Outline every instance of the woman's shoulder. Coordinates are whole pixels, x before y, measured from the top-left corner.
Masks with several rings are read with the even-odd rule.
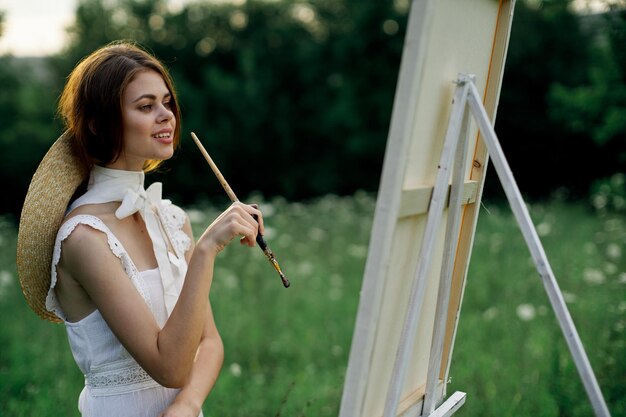
[[[63,242],[70,241],[82,240],[90,236],[106,234],[108,229],[103,221],[100,217],[91,214],[79,213],[73,213],[72,215],[65,218],[58,231],[56,241],[57,245],[64,244],[63,247],[68,246]]]
[[[58,231],[56,245],[59,246],[63,245],[63,252],[81,252],[102,246],[103,242],[110,242],[107,246],[111,246],[113,240],[117,240],[113,235],[109,226],[115,220],[114,211],[106,204],[95,204],[89,205],[81,206],[73,210],[65,217]]]
[[[97,282],[106,282],[112,275],[124,273],[129,276],[134,270],[121,244],[99,216],[95,215],[93,211],[76,209],[65,218],[58,232],[53,252],[51,281],[50,290],[46,304],[48,309],[61,317],[67,317],[74,321],[83,318],[86,312],[91,312],[95,307],[85,292],[84,285],[88,282],[93,286]],[[75,282],[79,285],[65,285],[57,286],[58,282]],[[64,298],[66,302],[61,309],[60,304]]]
[[[64,254],[75,255],[79,255],[82,253],[88,253],[100,246],[109,239],[110,231],[104,222],[97,216],[85,214],[77,214],[65,219],[58,232],[56,246],[60,248],[62,244]]]
[[[88,204],[79,206],[73,209],[71,212],[67,213],[64,219],[64,223],[76,217],[81,216],[89,216],[96,217],[102,221],[106,223],[110,221],[115,218],[115,211],[119,206],[119,202],[110,202],[112,203]]]
[[[94,215],[76,213],[65,221],[59,230],[53,253],[53,268],[58,267],[79,282],[83,282],[82,278],[86,277],[109,276],[114,273],[123,272],[131,277],[136,270],[122,244],[101,219]]]

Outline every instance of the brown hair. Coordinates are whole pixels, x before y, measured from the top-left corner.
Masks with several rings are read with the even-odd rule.
[[[59,101],[58,110],[72,136],[72,142],[80,159],[90,169],[94,164],[105,165],[115,161],[123,151],[123,129],[121,103],[124,90],[136,74],[147,69],[153,70],[161,75],[171,95],[170,107],[177,121],[174,133],[174,147],[178,145],[180,137],[180,113],[172,80],[168,72],[156,58],[136,45],[126,42],[114,42],[97,50],[86,57],[76,66],[69,76]],[[145,172],[156,169],[162,161],[148,160],[144,167]]]

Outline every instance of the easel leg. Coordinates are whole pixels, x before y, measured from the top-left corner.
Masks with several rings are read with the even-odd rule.
[[[468,101],[473,115],[476,120],[487,147],[489,153],[512,210],[521,230],[541,278],[570,350],[593,408],[596,416],[608,417],[610,414],[603,397],[579,336],[570,315],[561,292],[522,197],[490,121],[484,108],[479,94],[474,84],[469,82],[470,90]]]
[[[431,264],[431,256],[435,241],[437,229],[440,223],[445,205],[452,160],[459,141],[459,136],[462,125],[462,118],[466,108],[469,83],[464,83],[457,87],[447,133],[444,142],[441,159],[431,200],[423,238],[420,249],[417,268],[410,294],[408,308],[401,333],[398,348],[384,407],[384,417],[395,417],[407,369],[406,365],[412,350],[419,321],[419,317],[423,302],[427,274]]]
[[[466,397],[466,393],[458,391],[453,394],[442,404],[435,410],[431,413],[428,414],[428,417],[448,417],[452,415],[465,403]]]
[[[444,339],[450,295],[450,291],[459,237],[461,223],[462,191],[465,176],[469,143],[469,136],[470,114],[469,109],[465,104],[465,110],[462,116],[462,124],[455,159],[446,231],[442,266],[439,283],[432,341],[422,415],[429,416],[437,406],[436,390],[439,379],[443,350]],[[474,78],[459,79],[459,89],[466,82],[471,82]],[[443,397],[445,397],[445,385],[444,383]]]

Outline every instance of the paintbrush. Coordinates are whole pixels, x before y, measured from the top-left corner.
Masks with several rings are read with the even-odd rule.
[[[192,131],[191,136],[211,168],[213,172],[224,189],[226,193],[232,202],[237,202],[239,201],[235,194],[218,168],[196,135]],[[257,243],[264,253],[265,255],[279,275],[285,288],[289,287],[290,283],[282,271],[277,261],[275,256],[265,241],[261,233],[258,233],[256,239]]]

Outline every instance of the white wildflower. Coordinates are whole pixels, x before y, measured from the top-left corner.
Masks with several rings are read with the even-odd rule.
[[[349,245],[347,249],[348,254],[356,258],[365,258],[367,254],[367,246],[361,245]]]
[[[277,238],[277,242],[279,246],[286,248],[287,248],[293,243],[293,239],[291,235],[287,233],[281,233],[281,235]]]
[[[13,276],[10,271],[2,270],[4,271],[0,271],[0,296],[1,296],[5,293],[6,289],[10,286],[13,280]]]
[[[342,287],[343,285],[343,278],[340,274],[336,273],[334,273],[330,275],[330,282],[333,287]]]
[[[605,277],[604,273],[600,270],[593,268],[586,268],[583,272],[583,279],[589,284],[595,285],[605,283]]]
[[[331,301],[337,301],[341,299],[342,295],[342,290],[339,288],[331,288],[328,293],[328,296]]]
[[[608,257],[614,260],[617,260],[621,258],[621,254],[622,254],[620,246],[614,243],[612,243],[607,246],[606,253]]]
[[[612,275],[616,273],[618,268],[616,267],[618,266],[610,262],[606,262],[604,266],[604,270],[608,275]]]
[[[9,286],[13,280],[13,275],[10,271],[2,270],[4,271],[0,271],[0,288],[3,288]]]
[[[229,289],[235,290],[238,289],[239,285],[239,278],[233,273],[227,273],[223,278],[224,286]]]
[[[276,229],[272,227],[265,225],[264,230],[264,234],[263,236],[268,239],[272,239],[275,235],[276,237]]]
[[[501,247],[504,241],[503,236],[497,233],[495,233],[491,236],[490,243],[490,253],[495,253],[493,254],[500,252]]]
[[[328,233],[322,229],[317,227],[313,227],[309,230],[308,235],[309,239],[318,242],[324,241]]]
[[[275,205],[270,202],[265,202],[260,204],[260,210],[262,211],[264,218],[268,218],[272,216],[276,211],[276,209]]]
[[[495,307],[491,307],[484,311],[482,315],[484,320],[489,321],[490,321],[497,317],[497,316],[499,312],[497,308]]]
[[[612,233],[621,231],[623,228],[623,222],[621,219],[617,218],[610,218],[606,220],[605,225],[605,230],[608,232]]]
[[[536,228],[537,232],[540,237],[544,237],[550,234],[552,229],[552,225],[550,223],[546,222],[541,222],[543,223],[538,224]]]
[[[229,370],[233,376],[238,377],[240,377],[242,373],[242,369],[240,365],[237,363],[231,363],[229,367]]]
[[[536,315],[535,307],[533,305],[529,304],[521,304],[517,307],[516,312],[517,316],[523,321],[529,321],[534,319]]]
[[[206,218],[206,214],[202,211],[197,209],[188,209],[187,212],[187,216],[188,214],[191,223],[194,224],[199,224],[205,222]]]
[[[575,303],[577,299],[577,297],[575,294],[564,291],[562,293],[564,299],[566,303]]]
[[[314,267],[312,263],[307,261],[302,261],[304,262],[299,263],[297,267],[297,275],[300,276],[304,276],[311,275],[314,269]]]
[[[597,209],[604,209],[607,204],[608,200],[606,196],[602,194],[595,194],[592,198],[592,205]]]
[[[596,250],[596,245],[592,242],[587,242],[583,245],[583,249],[585,253],[585,254],[589,255],[593,254]]]

